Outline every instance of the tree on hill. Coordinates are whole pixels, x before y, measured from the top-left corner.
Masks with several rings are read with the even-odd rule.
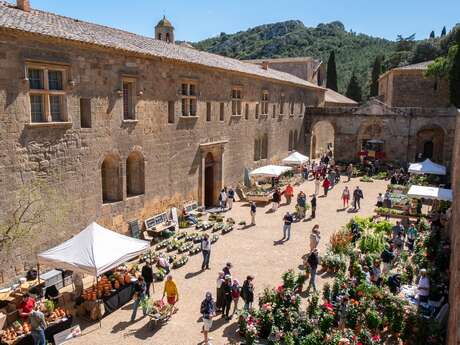
[[[441,32],[441,37],[442,37],[446,36],[446,27],[444,26]]]
[[[362,100],[362,91],[355,73],[353,72],[349,83],[347,88],[346,95],[347,97],[352,99],[357,102],[361,102]]]
[[[460,41],[457,41],[456,50],[455,54],[449,74],[449,94],[451,103],[458,108],[460,108]]]
[[[327,66],[327,82],[326,87],[335,91],[338,91],[337,80],[337,72],[335,58],[335,52],[331,51],[328,61]]]
[[[378,95],[378,80],[380,75],[382,71],[382,60],[383,60],[381,56],[377,56],[375,59],[372,70],[370,90],[369,97],[374,97]]]
[[[435,34],[434,30],[432,31],[431,31],[430,35],[430,39],[434,39],[435,38]]]

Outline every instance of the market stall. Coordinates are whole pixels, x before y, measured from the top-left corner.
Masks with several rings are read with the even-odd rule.
[[[287,157],[282,160],[282,163],[288,165],[300,166],[301,165],[304,163],[309,161],[309,157],[306,156],[301,154],[298,152],[293,152]]]
[[[267,165],[256,169],[250,172],[249,175],[252,181],[259,183],[254,183],[250,189],[245,192],[246,201],[261,202],[266,203],[270,201],[272,197],[273,189],[273,184],[270,180],[273,178],[279,179],[282,175],[288,172],[292,171],[292,167],[284,166],[271,165]]]
[[[63,268],[77,272],[91,275],[98,281],[84,292],[83,296],[92,313],[97,306],[103,302],[105,313],[112,312],[126,303],[132,298],[133,292],[132,284],[136,279],[127,273],[128,269],[122,264],[138,256],[148,250],[150,246],[149,242],[129,237],[107,229],[93,222],[85,229],[69,240],[38,255],[38,264]]]
[[[452,201],[452,189],[447,189],[435,187],[412,185],[408,191],[407,196],[413,198],[420,198],[438,200],[448,201]]]
[[[442,175],[446,175],[446,167],[442,165],[434,163],[429,159],[424,160],[426,161],[415,163],[411,163],[408,170],[409,173],[418,174],[427,174]]]

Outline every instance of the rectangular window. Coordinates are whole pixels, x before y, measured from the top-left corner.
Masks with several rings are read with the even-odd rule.
[[[197,94],[196,85],[192,83],[181,83],[181,102],[182,116],[196,116],[197,112]]]
[[[206,105],[206,121],[208,121],[208,122],[212,120],[212,107],[210,102],[207,102]]]
[[[65,109],[66,99],[66,93],[64,89],[65,68],[56,66],[28,63],[27,66],[27,74],[29,82],[30,95],[31,123],[50,122],[62,122],[66,120],[66,113]]]
[[[267,115],[268,113],[268,106],[269,96],[268,91],[264,91],[262,95],[262,107],[261,112],[262,110],[262,115]]]
[[[273,104],[272,109],[272,117],[275,118],[276,116],[276,104]]]
[[[245,120],[248,120],[249,118],[249,105],[247,102],[245,105]]]
[[[62,96],[58,95],[50,95],[50,108],[51,118],[53,122],[57,122],[62,121]]]
[[[285,96],[283,93],[282,93],[280,97],[280,115],[283,115],[284,113]]]
[[[294,115],[294,111],[295,103],[292,101],[290,105],[290,115]]]
[[[255,118],[258,119],[259,117],[259,103],[257,103],[255,109]]]
[[[123,119],[126,120],[133,120],[135,119],[134,100],[134,82],[130,81],[123,81]]]
[[[235,88],[233,89],[232,90],[232,115],[236,116],[240,116],[242,112],[242,106],[241,102],[242,96],[242,90],[239,88]]]
[[[168,101],[168,123],[174,123],[175,121],[175,102],[173,101]]]
[[[31,109],[31,121],[35,123],[36,122],[45,122],[44,109],[43,95],[30,95]]]
[[[224,103],[220,103],[220,112],[219,119],[220,121],[224,121],[225,119],[225,105]]]
[[[80,98],[80,112],[81,128],[91,128],[91,99],[87,98]]]

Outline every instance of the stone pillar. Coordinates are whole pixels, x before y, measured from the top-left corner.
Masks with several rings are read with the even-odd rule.
[[[199,198],[199,202],[201,206],[204,206],[205,202],[204,197],[205,199],[205,190],[204,192],[205,184],[205,152],[201,151],[201,166],[199,180],[199,187],[198,192]]]
[[[221,162],[220,167],[221,184],[220,189],[222,189],[225,185],[225,181],[224,176],[225,172],[224,167],[224,151],[225,151],[223,146],[221,146],[221,150],[220,161]]]

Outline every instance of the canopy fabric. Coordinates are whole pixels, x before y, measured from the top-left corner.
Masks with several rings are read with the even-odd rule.
[[[286,164],[293,164],[298,165],[303,164],[303,163],[308,161],[309,159],[310,158],[297,152],[293,152],[287,157],[282,160],[283,163]]]
[[[38,263],[88,274],[98,276],[111,269],[141,254],[150,248],[150,243],[145,241],[126,236],[107,229],[93,222],[88,227],[72,238],[61,244],[42,253],[38,254]]]
[[[409,197],[414,198],[437,199],[436,200],[452,201],[452,190],[448,189],[433,187],[414,185],[412,185],[409,190],[407,194]]]
[[[409,173],[422,174],[446,175],[446,167],[442,165],[437,164],[433,162],[429,159],[426,159],[425,161],[417,163],[411,163],[408,169]]]
[[[268,165],[256,169],[252,171],[248,174],[252,177],[277,177],[288,171],[292,170],[292,168],[291,167],[283,166],[272,165]]]

